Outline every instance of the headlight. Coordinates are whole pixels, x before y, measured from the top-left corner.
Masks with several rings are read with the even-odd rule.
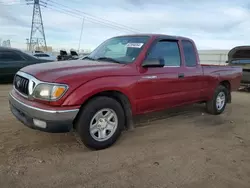
[[[64,95],[68,88],[69,87],[65,85],[49,84],[45,83],[41,83],[36,86],[34,91],[33,92],[33,97],[39,99],[51,101],[49,100],[56,100],[60,98]]]

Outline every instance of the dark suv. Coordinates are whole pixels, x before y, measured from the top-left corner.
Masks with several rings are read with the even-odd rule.
[[[50,62],[50,60],[47,60],[39,59],[26,53],[14,48],[0,47],[0,82],[3,83],[11,83],[13,80],[15,74],[22,68],[29,65],[40,63]]]

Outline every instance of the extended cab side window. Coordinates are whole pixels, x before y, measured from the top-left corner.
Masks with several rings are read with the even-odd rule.
[[[183,40],[182,43],[185,59],[186,67],[195,67],[197,64],[196,54],[194,48],[193,44],[189,41],[187,40]]]
[[[8,51],[0,51],[0,61],[7,61],[5,62],[10,61],[20,61],[24,60],[20,55],[14,52]]]
[[[178,68],[181,64],[181,60],[179,48],[178,43],[177,41],[170,41],[164,40],[157,42],[153,47],[146,58],[148,59],[156,59],[154,58],[160,59],[164,59],[165,66],[175,67],[178,66]]]

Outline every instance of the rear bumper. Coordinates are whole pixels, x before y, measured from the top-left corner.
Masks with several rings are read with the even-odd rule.
[[[250,87],[250,82],[246,83],[241,82],[240,85],[242,87]]]
[[[9,101],[10,109],[13,115],[20,121],[25,125],[33,129],[36,129],[47,132],[52,132],[56,133],[61,132],[67,132],[71,130],[73,126],[73,121],[75,118],[79,110],[74,108],[69,110],[51,110],[43,109],[31,106],[24,103],[19,100],[11,93],[9,95]]]
[[[241,81],[241,85],[250,85],[250,71],[246,71],[245,69],[245,71],[243,70],[242,78]]]

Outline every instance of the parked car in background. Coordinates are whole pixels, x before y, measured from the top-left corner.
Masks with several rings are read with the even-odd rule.
[[[44,52],[39,50],[35,50],[34,53],[44,53]]]
[[[0,47],[0,83],[11,83],[13,80],[15,74],[22,68],[29,65],[41,63],[50,62],[50,60],[47,60],[39,59],[20,50],[14,48]]]
[[[34,53],[33,56],[38,57],[36,58],[43,59],[52,61],[56,61],[57,59],[57,57],[55,56],[50,55],[46,53]]]
[[[242,67],[243,71],[243,75],[241,80],[241,84],[239,84],[243,87],[246,87],[249,91],[250,89],[250,59],[239,59],[237,60],[232,60],[228,62],[227,63],[231,66],[238,66]]]
[[[57,60],[59,61],[70,60],[75,60],[79,58],[78,53],[76,51],[72,50],[70,51],[70,55],[68,55],[67,51],[63,50],[60,50],[60,55],[57,56]]]
[[[141,35],[118,36],[107,40],[99,46],[89,55],[82,60],[66,61],[60,63],[52,62],[52,63],[29,66],[22,69],[16,74],[13,89],[10,93],[9,98],[10,108],[15,117],[29,127],[49,132],[63,132],[72,130],[76,131],[85,145],[93,149],[104,149],[114,144],[121,134],[122,130],[133,127],[133,116],[194,103],[205,103],[207,112],[214,115],[222,114],[227,104],[231,102],[231,92],[238,89],[242,75],[242,68],[227,66],[200,65],[199,58],[195,43],[188,38],[164,35]],[[21,85],[24,81],[27,85]]]
[[[246,89],[250,90],[250,46],[237,46],[230,50],[228,54],[228,61],[225,63],[228,63],[229,66],[237,66],[242,67],[243,71],[243,75],[241,81],[241,86],[246,87]]]

